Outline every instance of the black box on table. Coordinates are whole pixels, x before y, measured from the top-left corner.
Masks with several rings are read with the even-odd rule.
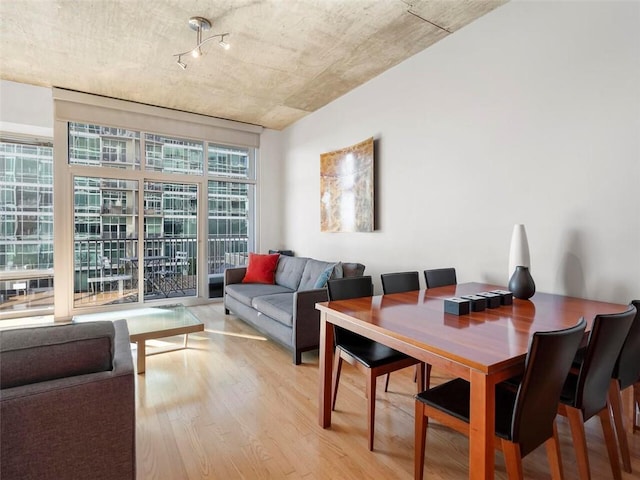
[[[466,299],[458,297],[453,297],[444,299],[444,311],[451,314],[458,315],[464,315],[469,313],[470,309],[470,301]]]
[[[476,312],[482,311],[486,309],[487,303],[487,298],[476,295],[465,295],[460,298],[466,299],[470,301],[470,307],[471,311]]]
[[[495,293],[500,295],[501,297],[501,304],[504,305],[512,305],[513,301],[513,296],[512,292],[505,290],[494,290],[489,293]]]
[[[501,298],[500,294],[495,293],[491,292],[481,292],[476,295],[484,297],[487,299],[487,307],[490,308],[495,308],[500,307],[501,303]]]

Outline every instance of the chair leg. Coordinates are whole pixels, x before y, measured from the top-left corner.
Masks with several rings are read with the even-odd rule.
[[[427,419],[424,414],[424,408],[422,402],[415,400],[415,433],[414,446],[415,444],[414,459],[414,480],[422,480],[424,471],[424,461],[426,437]]]
[[[390,378],[390,373],[387,373],[386,376],[385,386],[384,391],[386,392],[388,391],[388,387]]]
[[[375,412],[376,390],[376,383],[377,379],[372,369],[367,369],[367,382],[366,389],[367,387],[368,419],[368,447],[370,451],[373,451],[374,432],[375,420]]]
[[[630,458],[630,453],[625,426],[624,416],[622,410],[622,399],[619,382],[615,379],[611,379],[610,383],[608,396],[613,418],[616,433],[624,470],[629,473],[632,473],[632,470]]]
[[[618,450],[611,420],[611,415],[609,410],[609,405],[598,413],[602,426],[604,438],[608,453],[609,458],[614,480],[621,480],[622,476],[618,456]]]
[[[590,472],[587,447],[586,442],[586,437],[584,427],[584,422],[581,410],[566,405],[566,414],[569,421],[577,462],[579,477],[582,480],[590,480]]]
[[[560,445],[558,434],[557,425],[554,419],[553,426],[553,436],[545,442],[545,444],[550,470],[552,480],[563,480],[563,471],[561,458]]]
[[[505,458],[505,464],[509,480],[523,480],[523,473],[522,458],[519,444],[502,439],[501,441],[503,453]]]
[[[340,349],[336,347],[334,355],[333,371],[332,380],[332,410],[335,410],[336,399],[342,364],[342,358],[340,354]]]

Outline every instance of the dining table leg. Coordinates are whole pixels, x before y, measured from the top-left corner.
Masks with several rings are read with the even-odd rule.
[[[333,356],[334,332],[333,325],[327,322],[327,314],[321,311],[320,320],[320,331],[319,366],[320,370],[319,383],[319,423],[321,427],[327,428],[331,426],[331,395]]]
[[[489,376],[482,372],[475,370],[470,371],[470,420],[469,443],[469,478],[473,480],[482,479],[494,479],[494,447],[495,423],[495,387]]]

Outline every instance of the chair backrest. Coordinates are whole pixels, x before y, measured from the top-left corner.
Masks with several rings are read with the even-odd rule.
[[[561,391],[586,328],[586,322],[582,317],[578,324],[571,328],[555,331],[534,333],[525,362],[525,371],[517,393],[516,401],[511,422],[511,441],[520,444],[521,454],[525,456],[551,437],[553,433],[553,422],[556,416]]]
[[[328,290],[328,296],[330,301],[343,300],[354,298],[369,296],[373,296],[373,286],[371,276],[362,276],[328,280],[327,284]]]
[[[596,315],[589,337],[588,343],[578,377],[573,402],[573,406],[582,410],[584,421],[586,421],[605,407],[611,377],[616,362],[636,314],[636,308],[632,306],[626,312],[616,314]]]
[[[330,301],[345,300],[349,299],[369,296],[373,296],[373,286],[371,276],[364,276],[360,277],[353,277],[329,280],[327,281],[328,296]],[[367,342],[368,340],[355,333],[334,325],[335,344],[338,345],[347,343],[351,344],[363,342]]]
[[[427,288],[434,288],[444,286],[453,285],[457,284],[456,272],[455,268],[441,268],[439,269],[433,269],[425,270],[424,273]]]
[[[409,272],[404,272],[381,274],[381,281],[384,294],[402,293],[403,292],[418,290],[420,289],[419,279],[419,275],[418,271],[413,271]]]
[[[619,381],[621,390],[622,390],[638,382],[640,378],[640,300],[634,300],[630,303],[636,308],[636,314],[615,366],[612,377]]]

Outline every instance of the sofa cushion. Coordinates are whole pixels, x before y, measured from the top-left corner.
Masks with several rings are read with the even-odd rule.
[[[266,295],[254,298],[252,302],[253,307],[265,315],[289,327],[293,327],[293,293],[279,293],[281,294]]]
[[[336,279],[343,278],[343,272],[342,261],[341,263],[340,261],[335,264],[332,275],[331,274],[330,279]]]
[[[279,285],[255,284],[232,284],[226,286],[225,294],[250,307],[252,306],[252,300],[256,297],[267,295],[282,293],[292,293],[293,290],[283,286]]]
[[[251,283],[274,284],[275,276],[275,272],[280,254],[261,254],[249,253],[249,257],[245,275],[242,281],[244,283]]]
[[[303,257],[296,257],[281,255],[279,259],[275,275],[275,283],[279,285],[284,286],[293,290],[297,290],[298,289],[303,272],[308,259]]]
[[[326,269],[331,267],[335,267],[335,262],[326,262],[313,259],[308,259],[304,269],[298,290],[302,291],[314,289],[316,282]]]
[[[4,389],[61,378],[111,370],[114,351],[114,342],[115,330],[112,322],[99,321],[94,322],[36,327],[0,331],[0,388]]]

